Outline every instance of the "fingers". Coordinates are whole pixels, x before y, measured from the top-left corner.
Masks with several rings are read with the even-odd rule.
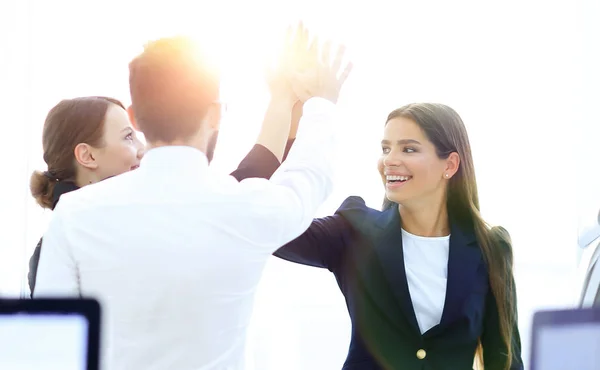
[[[353,63],[349,62],[346,66],[339,78],[338,77],[339,85],[342,86],[343,85],[350,74],[353,68]]]
[[[291,44],[294,36],[294,28],[290,25],[289,25],[286,30],[285,37],[285,42],[286,46]]]
[[[287,28],[284,41],[283,54],[288,54],[291,49],[294,42],[294,36],[295,36],[293,27],[291,25],[287,27]]]
[[[295,26],[289,25],[286,30],[286,32],[284,40],[283,47],[280,54],[280,59],[284,59],[288,58],[290,54],[294,52],[296,45],[298,41],[298,32],[299,26],[297,25]]]
[[[323,65],[328,66],[330,66],[330,54],[332,43],[329,39],[323,44],[322,51],[321,60]]]
[[[345,55],[346,47],[345,45],[340,45],[337,52],[336,57],[331,68],[333,72],[337,74],[341,66],[344,55]]]
[[[300,53],[305,52],[308,46],[308,42],[309,38],[308,31],[304,26],[302,22],[299,22],[296,30],[296,34],[294,46],[294,50],[296,54]]]
[[[306,55],[306,59],[304,65],[305,68],[312,68],[318,65],[319,63],[319,41],[317,36],[315,36],[312,41],[309,47],[308,52]]]
[[[302,41],[303,51],[307,50],[308,44],[310,37],[308,28],[306,28],[302,22],[300,22],[300,26],[302,30]]]

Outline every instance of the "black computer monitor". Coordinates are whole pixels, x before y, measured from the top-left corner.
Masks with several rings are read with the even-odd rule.
[[[26,369],[65,370],[99,370],[100,322],[100,307],[97,301],[88,299],[0,299],[0,369],[22,370]]]

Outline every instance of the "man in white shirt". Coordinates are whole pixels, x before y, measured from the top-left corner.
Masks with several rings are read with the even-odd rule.
[[[62,196],[44,240],[38,270],[35,296],[81,296],[98,298],[103,308],[103,369],[128,370],[242,369],[246,329],[250,318],[255,290],[268,257],[280,246],[292,240],[307,229],[317,209],[331,192],[334,105],[350,67],[337,78],[343,51],[330,67],[327,51],[319,61],[313,49],[306,54],[314,62],[306,72],[291,80],[296,91],[314,96],[306,102],[296,141],[285,162],[270,180],[248,179],[238,183],[233,177],[214,173],[209,167],[205,153],[210,139],[220,122],[219,80],[197,49],[185,38],[173,38],[152,42],[130,65],[130,89],[136,122],[150,146],[138,169]]]

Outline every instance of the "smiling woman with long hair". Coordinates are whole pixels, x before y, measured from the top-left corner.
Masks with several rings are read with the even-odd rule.
[[[516,295],[512,267],[512,248],[509,233],[501,227],[490,227],[480,215],[478,193],[471,150],[466,129],[459,115],[450,107],[440,104],[421,103],[408,105],[390,112],[384,129],[381,156],[378,167],[386,195],[382,211],[368,208],[360,197],[347,198],[333,216],[316,219],[305,233],[276,252],[276,256],[294,262],[328,269],[333,272],[346,301],[352,323],[352,332],[349,352],[343,368],[347,370],[398,369],[472,369],[475,360],[487,370],[523,369],[517,324]]]

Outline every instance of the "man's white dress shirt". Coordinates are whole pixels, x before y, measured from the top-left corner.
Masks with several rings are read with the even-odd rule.
[[[334,138],[334,104],[321,98],[311,98],[305,105],[297,139],[286,160],[270,180],[248,179],[238,183],[233,177],[211,171],[204,153],[190,147],[164,147],[148,150],[139,169],[63,195],[43,240],[34,296],[80,296],[97,298],[103,307],[103,368],[107,370],[160,370],[242,369],[247,326],[251,315],[255,291],[268,257],[279,247],[297,237],[308,228],[318,208],[330,194],[332,187],[332,162]]]

